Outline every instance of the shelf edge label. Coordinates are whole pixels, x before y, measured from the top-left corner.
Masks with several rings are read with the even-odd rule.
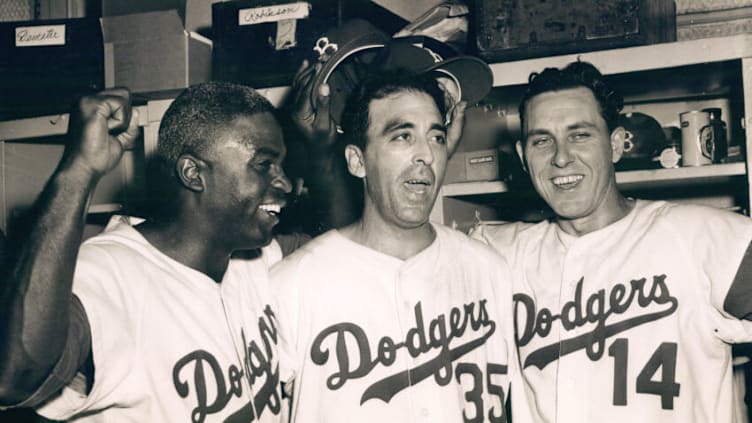
[[[276,22],[286,20],[299,19],[308,18],[311,7],[310,3],[306,2],[297,2],[285,4],[243,9],[238,10],[238,23],[240,26],[258,24],[268,22]]]
[[[15,27],[15,43],[16,47],[44,46],[57,45],[65,45],[66,31],[65,25],[45,25],[41,26],[37,26]]]

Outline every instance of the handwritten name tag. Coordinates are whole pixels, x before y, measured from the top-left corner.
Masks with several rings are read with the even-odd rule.
[[[286,20],[308,18],[311,6],[309,2],[297,2],[295,3],[284,4],[245,9],[238,10],[239,25],[250,25],[268,22],[276,22]]]
[[[15,28],[15,43],[16,47],[40,46],[59,45],[65,45],[65,25],[46,25],[42,26],[19,27]]]

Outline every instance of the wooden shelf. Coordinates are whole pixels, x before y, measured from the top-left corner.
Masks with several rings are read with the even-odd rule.
[[[621,189],[634,189],[653,188],[690,185],[699,185],[729,182],[731,178],[746,175],[746,164],[742,162],[731,163],[669,169],[658,169],[617,172],[616,177],[617,183]]]
[[[69,114],[65,114],[44,116],[4,121],[0,122],[0,141],[22,140],[48,136],[61,135],[67,133],[69,122]]]
[[[21,140],[33,142],[33,138],[63,135],[67,133],[70,118],[68,113],[42,116],[16,119],[6,121],[0,121],[0,142]],[[135,107],[139,114],[139,126],[145,127],[151,123],[156,123],[156,128],[164,113],[176,96],[181,90],[177,90],[168,98],[151,100],[145,105]],[[256,90],[269,99],[275,107],[280,107],[291,88],[287,86],[281,87],[269,87]]]
[[[440,196],[445,197],[450,197],[485,194],[493,194],[507,192],[508,190],[507,185],[501,181],[480,181],[478,182],[473,182],[453,183],[442,186]]]
[[[623,189],[637,189],[709,184],[716,183],[726,183],[735,177],[741,177],[746,175],[746,164],[742,162],[691,167],[683,167],[671,169],[658,169],[617,172],[616,177],[618,186]],[[508,191],[507,185],[501,181],[482,181],[478,182],[453,183],[444,185],[441,189],[440,197],[455,197],[503,193]]]
[[[501,86],[527,84],[529,73],[538,72],[547,67],[562,67],[571,62],[578,60],[590,62],[600,69],[606,75],[658,69],[732,60],[752,56],[752,33],[734,36],[665,43],[634,47],[538,58],[490,65],[494,76],[493,86]]]
[[[0,142],[17,141],[33,141],[34,138],[61,135],[67,134],[70,118],[69,113],[64,114],[41,116],[4,121],[0,121]],[[145,126],[148,122],[148,115],[146,106],[134,106],[139,114],[138,118],[140,126]]]

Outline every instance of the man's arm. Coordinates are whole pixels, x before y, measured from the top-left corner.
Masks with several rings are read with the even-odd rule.
[[[64,351],[70,322],[73,274],[83,231],[89,198],[100,178],[118,164],[125,148],[129,147],[138,135],[137,116],[130,114],[129,93],[125,90],[110,90],[81,100],[78,113],[74,115],[69,128],[71,143],[67,146],[62,159],[34,206],[35,219],[20,247],[7,264],[7,276],[0,299],[0,309],[4,315],[0,321],[0,337],[3,341],[0,351],[0,404],[13,405],[25,400],[45,381]]]
[[[727,294],[723,305],[725,311],[740,319],[752,320],[752,244],[750,244],[745,252],[732,284]]]
[[[309,193],[309,200],[314,211],[312,218],[317,233],[330,229],[344,226],[354,221],[361,206],[348,181],[349,176],[344,161],[344,152],[338,151],[336,124],[330,114],[330,87],[325,84],[319,86],[316,95],[312,97],[313,83],[322,66],[319,62],[311,65],[304,61],[297,73],[292,84],[291,100],[288,105],[290,117],[301,136],[306,154],[304,180]]]

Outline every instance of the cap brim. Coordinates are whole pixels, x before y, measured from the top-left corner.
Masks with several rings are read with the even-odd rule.
[[[349,41],[345,44],[339,47],[337,51],[330,57],[326,61],[320,71],[317,72],[313,83],[310,95],[311,104],[315,107],[316,103],[316,98],[319,88],[323,84],[328,84],[331,76],[340,65],[344,61],[357,54],[371,50],[383,48],[389,40],[388,36],[379,32],[372,32]],[[344,102],[344,100],[335,99],[335,102]],[[339,116],[332,116],[337,121],[339,121]],[[339,112],[335,112],[334,115],[339,115]],[[337,106],[340,108],[344,106]],[[333,107],[339,104],[337,103]]]
[[[480,59],[472,56],[460,56],[449,58],[437,63],[425,70],[427,72],[434,71],[445,72],[453,76],[455,80],[459,83],[461,92],[461,100],[465,101],[471,104],[477,103],[488,95],[492,88],[493,84],[493,75],[488,65]]]
[[[326,61],[319,74],[321,78],[322,83],[326,83],[334,70],[338,65],[351,56],[362,51],[379,48],[382,48],[386,45],[383,43],[379,43],[377,39],[372,40],[367,40],[367,44],[362,45],[351,49],[342,49],[338,51],[330,58]],[[378,36],[373,38],[379,38]]]
[[[484,98],[491,90],[493,83],[493,74],[488,65],[480,59],[472,56],[455,56],[444,59],[431,50],[408,42],[396,42],[389,46],[389,54],[382,66],[386,69],[397,69],[402,68],[417,73],[422,73],[434,71],[448,73],[459,85],[462,100],[472,104],[476,103]]]

